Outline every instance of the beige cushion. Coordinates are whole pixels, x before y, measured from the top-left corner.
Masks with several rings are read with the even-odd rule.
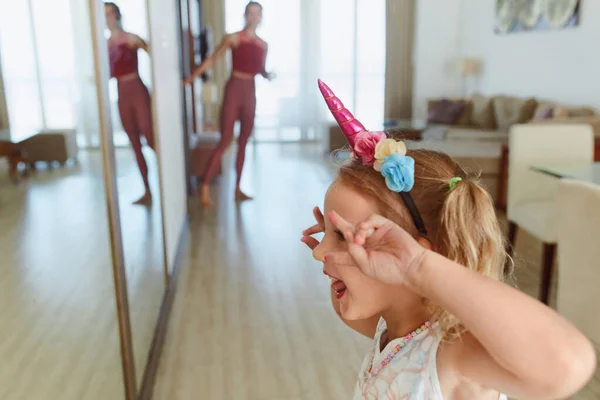
[[[476,94],[472,96],[471,102],[472,106],[471,111],[471,125],[481,128],[486,129],[495,129],[496,125],[494,113],[491,99],[480,94]]]
[[[593,116],[590,117],[554,118],[548,120],[538,121],[533,121],[529,124],[544,125],[572,124],[584,124],[588,125],[593,129],[594,135],[596,139],[600,139],[600,116]]]
[[[577,107],[559,106],[555,106],[553,116],[555,118],[571,118],[586,117],[590,117],[595,115],[595,111],[593,109],[585,107]]]
[[[514,97],[498,96],[493,99],[493,108],[498,130],[508,132],[511,126],[515,124],[527,122],[532,119],[537,103],[534,98],[526,99],[516,98]]]
[[[569,112],[567,108],[559,106],[556,106],[554,109],[553,114],[553,118],[568,118],[569,116]]]

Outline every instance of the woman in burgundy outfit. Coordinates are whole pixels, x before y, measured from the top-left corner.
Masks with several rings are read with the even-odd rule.
[[[191,84],[197,76],[202,75],[218,59],[224,56],[229,48],[231,49],[232,59],[232,74],[226,85],[221,110],[221,140],[211,157],[203,182],[201,190],[201,200],[203,205],[209,207],[214,205],[210,192],[209,186],[221,161],[223,154],[234,139],[234,125],[236,120],[240,120],[240,131],[236,164],[237,179],[235,193],[236,200],[240,201],[252,199],[240,190],[241,175],[244,163],[246,146],[253,129],[254,124],[256,104],[255,85],[254,77],[259,74],[269,80],[274,79],[274,74],[266,72],[265,67],[268,47],[266,42],[257,36],[256,30],[262,19],[262,5],[257,2],[250,1],[245,8],[245,27],[241,32],[226,35],[214,53],[209,57],[185,80],[185,84]]]
[[[138,48],[148,52],[148,44],[138,36],[123,30],[121,23],[122,16],[119,7],[114,3],[106,1],[105,6],[106,24],[111,33],[108,43],[109,57],[111,77],[116,78],[118,82],[118,104],[122,125],[131,143],[144,184],[145,192],[141,198],[134,202],[134,204],[148,204],[152,199],[148,177],[148,167],[142,151],[141,137],[144,136],[148,145],[154,150],[154,140],[150,96],[148,90],[140,78],[138,71]]]

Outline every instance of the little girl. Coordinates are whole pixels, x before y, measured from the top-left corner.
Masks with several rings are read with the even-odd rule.
[[[319,81],[321,92],[351,146],[353,159],[343,165],[325,197],[326,220],[316,208],[317,224],[304,232],[302,240],[313,249],[314,258],[324,263],[324,273],[331,278],[332,301],[335,311],[348,326],[373,339],[373,346],[362,363],[353,399],[414,399],[425,400],[458,399],[506,399],[505,395],[515,398],[536,399],[567,398],[579,390],[591,376],[595,367],[595,352],[589,341],[574,327],[549,308],[503,283],[506,255],[502,236],[490,195],[447,155],[429,150],[408,151],[403,143],[386,137],[384,133],[367,131],[323,82]],[[310,235],[325,232],[320,243]]]

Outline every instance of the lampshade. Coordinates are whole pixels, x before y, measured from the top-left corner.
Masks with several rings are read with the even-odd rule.
[[[459,74],[466,76],[471,76],[478,75],[480,71],[480,64],[479,60],[469,58],[465,58],[458,61],[458,70]]]

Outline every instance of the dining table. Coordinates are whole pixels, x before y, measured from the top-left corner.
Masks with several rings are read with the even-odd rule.
[[[593,163],[577,164],[563,163],[535,165],[531,167],[534,171],[562,179],[570,179],[591,184],[600,185],[600,162],[591,162]]]

